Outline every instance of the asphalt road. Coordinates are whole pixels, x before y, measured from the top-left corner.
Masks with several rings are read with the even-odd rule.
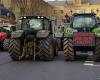
[[[12,61],[9,56],[7,52],[0,52],[0,80],[100,80],[100,63],[98,62],[99,63],[94,62],[78,61],[68,62],[64,61],[64,58],[62,53],[60,52],[58,57],[55,58],[54,61],[45,62],[41,61],[35,61],[37,62],[27,60],[19,62]]]

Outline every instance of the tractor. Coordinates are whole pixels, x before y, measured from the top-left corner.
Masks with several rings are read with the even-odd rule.
[[[0,50],[3,51],[8,50],[9,44],[9,39],[11,36],[11,32],[14,31],[15,31],[15,25],[7,24],[3,24],[2,26],[1,24],[0,31]]]
[[[15,24],[14,26],[15,22],[15,16],[13,12],[8,9],[7,9],[2,5],[0,5],[0,51],[7,50],[8,50],[8,46],[10,35],[11,31],[12,33],[12,28],[15,28]]]
[[[56,49],[55,45],[56,46],[53,35],[52,29],[52,25],[50,19],[49,19],[44,16],[22,16],[18,21],[16,26],[17,28],[17,30],[13,32],[12,31],[9,47],[9,53],[12,60],[18,61],[29,58],[35,60],[42,60],[49,61],[53,60],[53,59],[56,54],[57,49]]]
[[[77,13],[73,14],[71,22],[69,27],[65,27],[63,31],[63,46],[64,56],[66,61],[72,61],[76,59],[77,55],[77,53],[75,52],[80,51],[83,53],[87,53],[88,51],[92,51],[94,53],[92,54],[88,53],[87,55],[89,57],[87,57],[88,59],[86,60],[92,60],[96,61],[100,60],[100,25],[97,25],[100,23],[97,23],[97,18],[95,14],[96,13]]]

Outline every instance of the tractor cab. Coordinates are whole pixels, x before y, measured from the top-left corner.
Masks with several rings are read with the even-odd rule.
[[[94,13],[84,13],[82,14],[75,14],[73,15],[73,19],[71,23],[71,27],[74,29],[77,29],[79,33],[80,31],[83,32],[89,32],[94,28],[96,27],[96,21],[97,23],[96,17]]]
[[[38,60],[36,59],[43,60],[53,60],[54,55],[55,55],[57,54],[53,52],[56,52],[56,50],[54,46],[54,40],[51,27],[52,27],[50,23],[50,20],[47,18],[43,16],[23,16],[25,17],[20,17],[22,18],[18,20],[17,27],[18,30],[17,30],[13,32],[12,33],[11,41],[9,45],[10,45],[10,47],[9,51],[10,55],[13,60],[22,60],[23,58],[32,57],[34,61],[35,60]],[[18,52],[20,53],[17,53]]]
[[[20,31],[21,30],[32,31],[33,32],[34,31],[38,32],[36,31],[43,30],[50,30],[50,23],[49,19],[43,16],[27,16],[23,17],[20,17],[22,18],[18,20],[18,24],[17,25]]]

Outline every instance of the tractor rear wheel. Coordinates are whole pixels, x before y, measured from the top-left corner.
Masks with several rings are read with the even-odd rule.
[[[18,61],[23,59],[24,55],[22,54],[23,50],[23,46],[21,45],[21,41],[18,39],[12,39],[11,41],[10,39],[9,48],[9,52],[12,59],[13,60]]]
[[[97,38],[95,42],[97,42],[95,44],[94,57],[93,56],[94,61],[100,61],[100,38]]]
[[[50,37],[45,39],[40,40],[39,51],[39,55],[38,55],[41,61],[42,60],[49,61],[53,60],[54,54],[53,55],[54,51],[53,44],[51,38]]]
[[[63,46],[64,56],[66,61],[73,61],[74,59],[74,51],[73,44],[73,40],[68,38],[64,38],[63,42]]]

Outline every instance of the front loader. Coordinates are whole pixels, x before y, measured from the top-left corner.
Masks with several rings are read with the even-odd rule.
[[[53,60],[54,56],[57,53],[53,53],[55,52],[54,43],[53,35],[52,31],[52,27],[51,23],[49,19],[43,16],[22,16],[24,17],[20,17],[22,18],[18,20],[18,22],[17,26],[18,30],[17,30],[14,32],[13,32],[11,36],[12,36],[11,41],[10,39],[9,52],[10,56],[12,59],[13,60],[18,60],[16,61],[24,59],[28,57],[28,58],[32,58],[34,60],[47,60],[45,61]]]

